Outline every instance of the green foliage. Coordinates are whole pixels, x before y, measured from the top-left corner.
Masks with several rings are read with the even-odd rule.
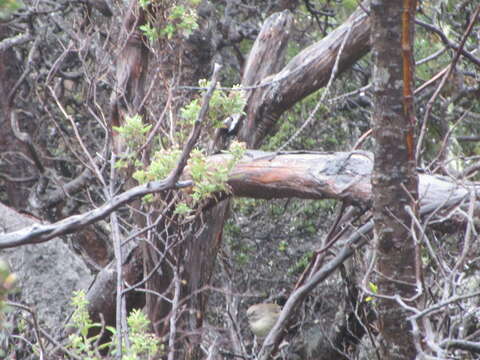
[[[230,218],[229,219],[226,223],[223,230],[226,235],[227,233],[229,237],[236,237],[240,236],[241,232],[241,230],[239,226]]]
[[[224,227],[224,232],[226,240],[226,244],[231,248],[231,252],[234,256],[234,262],[240,266],[248,264],[251,259],[252,249],[248,246],[247,242],[243,241],[240,236],[241,236],[242,231],[238,225],[236,224],[234,220],[230,218],[226,223]]]
[[[151,130],[152,125],[144,125],[141,115],[135,115],[130,117],[126,117],[125,125],[118,127],[113,127],[114,131],[118,132],[123,141],[128,146],[122,157],[116,161],[115,168],[126,168],[131,165],[140,166],[140,164],[136,160],[136,151],[145,143],[148,132]]]
[[[154,154],[151,162],[149,166],[144,170],[140,169],[134,172],[133,177],[136,180],[141,184],[143,184],[151,181],[160,180],[166,177],[173,169],[176,165],[179,159],[181,154],[181,150],[177,149],[171,149],[167,150],[162,150],[158,151]]]
[[[297,274],[302,272],[305,270],[315,254],[311,251],[310,251],[306,253],[293,265],[293,266],[288,269],[288,273],[291,275]]]
[[[2,18],[6,17],[12,12],[22,7],[23,7],[23,3],[21,1],[13,0],[0,0],[0,18]]]
[[[171,9],[168,18],[171,22],[164,27],[164,28],[160,30],[160,35],[169,39],[178,33],[184,36],[189,36],[194,30],[198,28],[197,20],[197,16],[194,10],[189,7],[185,7],[181,5],[175,5]]]
[[[170,0],[162,4],[165,13],[166,23],[159,28],[153,23],[155,16],[150,16],[151,21],[148,22],[140,27],[140,29],[148,39],[151,43],[161,37],[167,39],[172,39],[175,35],[188,36],[198,28],[197,20],[197,16],[195,8],[199,4],[199,0],[175,1]],[[148,10],[150,6],[157,6],[156,2],[149,0],[140,0],[139,5],[143,8]]]
[[[140,7],[144,8],[145,9],[150,5],[151,1],[152,0],[139,0],[139,3]]]
[[[125,125],[118,127],[113,127],[114,130],[118,132],[127,145],[131,148],[134,149],[140,146],[144,143],[146,139],[146,135],[151,129],[152,125],[147,125],[143,124],[143,119],[139,114],[130,117],[126,116]]]
[[[149,321],[143,311],[139,309],[135,309],[130,314],[127,321],[129,329],[130,349],[123,349],[123,355],[122,359],[129,360],[133,360],[150,359],[162,348],[159,344],[159,342],[155,335],[148,333],[149,327]]]
[[[246,148],[246,144],[241,142],[235,141],[233,141],[229,147],[227,153],[231,155],[232,158],[230,160],[227,164],[230,172],[238,162],[242,159],[245,154]]]
[[[326,214],[332,213],[336,205],[336,200],[326,199],[324,200],[307,202],[302,206],[301,211],[302,216],[299,216],[293,220],[293,223],[296,228],[301,231],[307,235],[313,235],[319,232],[318,218],[319,214],[328,215]]]
[[[174,148],[156,151],[152,157],[150,164],[146,167],[141,163],[135,160],[138,149],[145,143],[147,135],[152,126],[143,124],[142,117],[137,114],[126,119],[125,125],[118,127],[114,127],[128,147],[126,154],[116,162],[115,166],[120,169],[131,165],[135,167],[132,177],[141,184],[165,178],[177,164],[181,154],[181,150]],[[227,163],[217,166],[208,162],[205,153],[201,150],[193,150],[188,163],[190,175],[194,183],[191,197],[195,204],[210,197],[212,193],[220,191],[228,191],[227,185],[228,175],[235,165],[243,156],[246,146],[237,142],[233,142],[228,152],[231,156]],[[244,99],[237,91],[231,96],[226,96],[222,91],[217,91],[212,95],[210,110],[217,117],[226,116],[226,114],[240,113],[244,105]],[[182,117],[190,123],[197,119],[200,106],[196,98],[188,105],[181,110]],[[176,214],[186,215],[191,212],[190,206],[184,204],[176,208]],[[153,195],[143,198],[147,202],[153,200]],[[205,81],[201,85],[209,86]]]
[[[194,200],[198,201],[208,196],[208,194],[218,190],[220,191],[225,189],[224,186],[227,175],[228,175],[224,169],[220,169],[216,172],[213,167],[207,163],[206,157],[203,151],[197,149],[192,152],[191,157],[188,162],[190,173],[192,178],[195,183],[192,196]]]
[[[371,292],[375,294],[379,293],[378,292],[378,285],[372,282],[369,282],[369,287]],[[365,299],[366,302],[370,302],[374,300],[374,297],[370,296],[367,296]]]
[[[261,202],[261,200],[259,200],[251,198],[235,198],[233,212],[238,213],[244,214],[246,216],[252,215],[258,207],[259,202]]]
[[[211,123],[214,128],[219,128],[223,126],[223,120],[229,116],[235,114],[244,114],[243,110],[246,103],[243,92],[234,90],[227,94],[225,91],[216,89],[213,93],[209,104],[208,117]],[[195,99],[180,110],[181,116],[187,124],[193,124],[197,118],[201,107],[199,103],[199,99]],[[199,81],[199,87],[206,88],[210,87],[210,81],[203,79]],[[237,88],[240,86],[237,85],[232,88]],[[217,87],[221,87],[220,83]],[[206,91],[204,90],[201,95]]]
[[[191,8],[187,8],[181,5],[177,5],[172,8],[169,18],[172,22],[172,23],[176,23],[177,27],[175,30],[181,32],[184,36],[188,36],[198,27],[197,22],[197,16],[195,12]],[[174,35],[170,32],[166,34],[173,36]]]
[[[87,305],[88,307],[88,301],[86,298],[85,292],[82,290],[78,290],[80,291],[75,291],[71,303],[75,309],[72,316],[72,320],[73,324],[79,331],[81,335],[86,336],[89,330],[93,324],[89,317],[88,310]]]
[[[423,59],[443,48],[443,44],[441,40],[437,35],[429,33],[425,30],[420,28],[419,32],[423,36],[416,36],[414,46],[416,59]],[[415,71],[417,76],[421,79],[427,81],[450,62],[450,57],[447,51],[438,57],[434,63],[428,62],[422,64],[416,67]]]
[[[153,42],[159,38],[159,34],[156,28],[155,28],[149,23],[147,23],[140,26],[139,25],[139,29],[143,32],[144,36],[148,39],[149,42]]]
[[[98,335],[88,337],[89,330],[93,328],[99,328],[102,324],[93,323],[89,316],[88,309],[88,302],[84,291],[79,291],[74,293],[72,300],[72,304],[74,307],[74,312],[72,316],[72,324],[78,331],[74,334],[70,335],[67,347],[75,354],[83,359],[96,360],[100,360],[99,350],[108,350],[108,355],[114,355],[117,351],[115,337],[113,336],[111,341],[97,347]],[[149,322],[145,314],[140,310],[133,310],[127,318],[130,348],[122,348],[123,359],[130,360],[151,359],[162,349],[158,339],[152,334],[148,333]],[[107,326],[107,330],[115,335],[116,329]]]
[[[16,275],[10,272],[10,268],[6,262],[0,259],[0,326],[2,322],[2,313],[5,309],[4,301],[9,293],[13,291],[16,283]]]
[[[144,124],[141,115],[135,115],[126,118],[125,125],[118,127],[114,127],[114,130],[119,133],[123,141],[128,147],[127,152],[115,164],[116,168],[125,168],[134,164],[137,170],[133,176],[138,182],[142,183],[163,178],[173,169],[180,155],[180,150],[177,149],[157,151],[150,165],[147,169],[142,169],[143,164],[138,163],[134,163],[136,156],[136,151],[145,143],[147,135],[153,126]],[[220,90],[215,90],[212,96],[209,106],[208,118],[211,122],[208,128],[219,127],[223,126],[222,121],[230,115],[235,114],[243,114],[243,109],[245,105],[245,100],[241,91],[233,91],[229,94]],[[198,118],[201,107],[199,98],[195,98],[180,110],[180,115],[183,120],[179,122],[180,128],[176,128],[176,143],[182,143],[186,133],[185,128],[191,127]],[[204,87],[208,87],[210,83],[205,80],[200,80],[200,86]],[[204,91],[200,94],[203,95]]]
[[[321,105],[315,116],[318,120],[313,120],[312,124],[318,121],[322,121],[322,127],[326,130],[318,134],[312,132],[308,125],[290,145],[293,148],[310,149],[337,150],[336,145],[340,142],[344,142],[345,134],[342,128],[334,123],[340,121],[334,117],[328,116],[329,111],[328,107]],[[270,151],[276,150],[295,134],[298,129],[307,119],[321,97],[323,90],[320,90],[309,96],[300,103],[298,103],[289,111],[285,114],[275,135],[271,136],[262,148],[263,150]],[[316,127],[313,124],[312,128]]]
[[[181,116],[185,121],[188,124],[193,125],[196,120],[197,120],[201,107],[199,101],[199,99],[194,99],[188,104],[180,110]]]
[[[243,156],[245,149],[245,144],[237,142],[233,142],[229,150],[229,154],[233,156],[224,164],[218,165],[208,162],[205,153],[201,150],[193,150],[188,163],[190,175],[194,183],[192,195],[192,199],[197,203],[210,197],[214,192],[225,191],[229,191],[227,185],[228,175],[236,164]]]
[[[177,164],[181,154],[181,150],[177,149],[172,149],[168,150],[161,150],[156,152],[153,156],[150,165],[143,169],[143,164],[139,163],[136,164],[136,169],[132,175],[133,178],[140,184],[144,184],[151,181],[161,180],[167,177]],[[143,201],[146,203],[153,202],[155,198],[153,194],[149,194],[143,197]]]
[[[208,162],[204,150],[194,149],[191,154],[187,164],[190,175],[194,183],[191,194],[191,198],[195,204],[210,197],[214,192],[225,191],[229,191],[227,184],[228,176],[231,171],[238,161],[242,158],[245,151],[245,144],[236,142],[232,142],[228,153],[232,156],[227,162],[220,165]],[[155,153],[149,166],[144,169],[138,168],[131,176],[141,184],[165,178],[173,169],[176,165],[182,152],[178,149],[172,149],[170,150],[160,150]],[[175,212],[180,215],[186,215],[192,211],[191,207],[185,203],[179,203]]]
[[[69,336],[69,340],[68,347],[76,354],[92,360],[101,360],[97,354],[96,341],[97,343],[98,336],[88,337],[88,332],[93,328],[101,326],[93,323],[89,316],[88,309],[88,304],[84,290],[75,292],[71,302],[74,307],[74,311],[72,317],[72,325],[79,331]],[[106,343],[104,347],[108,346]]]
[[[343,0],[342,3],[343,7],[349,12],[353,12],[357,7],[358,6],[358,2],[355,0]]]
[[[194,210],[184,202],[182,202],[178,204],[177,205],[174,212],[175,214],[185,216],[189,214]]]
[[[286,251],[288,248],[288,242],[284,240],[280,241],[280,242],[278,246],[278,250],[282,252],[286,252]]]
[[[272,202],[273,203],[269,204],[269,211],[272,217],[278,217],[284,214],[286,209],[285,208],[284,206],[278,203]]]
[[[6,262],[0,259],[0,329],[5,329],[11,326],[11,324],[7,323],[5,319],[5,314],[8,310],[7,306],[4,304],[8,294],[13,292],[16,284],[16,278],[15,274],[10,272],[10,268]],[[0,349],[0,358],[6,356],[5,349]],[[1,331],[0,332],[0,345],[4,339],[2,339],[3,335]]]

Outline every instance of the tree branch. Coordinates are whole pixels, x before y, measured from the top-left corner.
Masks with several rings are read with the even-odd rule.
[[[10,233],[0,235],[0,249],[13,247],[21,245],[40,243],[44,242],[59,236],[69,234],[79,230],[86,226],[104,218],[123,205],[148,194],[174,189],[184,188],[192,185],[192,181],[184,181],[176,183],[165,180],[160,180],[137,186],[115,197],[100,207],[87,212],[81,215],[74,215],[55,223],[42,225],[38,224]]]
[[[338,153],[294,152],[279,154],[256,151],[248,151],[243,160],[237,164],[230,174],[228,184],[235,196],[268,199],[294,197],[309,199],[323,199],[332,198],[355,204],[368,205],[371,200],[371,189],[370,178],[372,167],[372,154],[367,152]],[[113,211],[126,204],[147,194],[193,186],[192,181],[173,182],[174,178],[170,176],[165,180],[157,181],[135,187],[117,196],[98,208],[80,215],[75,215],[52,224],[36,225],[14,232],[0,235],[0,249],[47,241],[55,237],[72,233],[107,216]],[[419,173],[419,193],[422,205],[427,206],[435,203],[440,200],[446,202],[450,199],[468,194],[468,188],[480,189],[480,184],[476,183],[460,185],[441,177]],[[229,155],[215,155],[209,158],[211,162],[221,166],[229,160]]]

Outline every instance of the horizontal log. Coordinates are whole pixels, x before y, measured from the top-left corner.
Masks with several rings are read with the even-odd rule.
[[[234,196],[269,199],[278,198],[297,197],[307,199],[338,199],[354,205],[369,206],[372,197],[370,179],[373,166],[373,154],[365,151],[343,152],[304,152],[270,153],[258,151],[247,151],[243,160],[236,165],[229,176],[228,183]],[[0,249],[43,242],[59,236],[69,234],[106,217],[113,211],[134,200],[151,193],[156,193],[176,188],[184,188],[190,186],[190,181],[172,184],[164,180],[137,186],[114,197],[108,202],[97,208],[82,214],[69,217],[52,224],[37,224],[12,232],[0,235]],[[449,200],[467,196],[471,190],[480,191],[480,184],[469,182],[455,182],[447,178],[419,173],[419,191],[420,205],[425,206],[430,205],[441,206]],[[225,154],[211,156],[209,161],[217,166],[223,166],[231,157]]]
[[[247,151],[243,160],[238,163],[230,174],[228,183],[234,196],[269,199],[295,197],[307,199],[336,199],[364,206],[369,205],[372,197],[371,174],[373,167],[373,154],[365,151],[343,152],[292,152],[276,154],[259,151]],[[419,173],[419,191],[420,205],[427,205],[444,201],[461,196],[466,196],[472,188],[479,190],[480,184],[468,182],[460,183],[444,177]],[[231,156],[224,154],[211,156],[210,162],[221,164],[229,160]]]

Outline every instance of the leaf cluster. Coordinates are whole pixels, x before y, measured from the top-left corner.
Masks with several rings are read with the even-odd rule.
[[[227,183],[228,177],[233,168],[243,156],[245,151],[245,143],[233,142],[228,152],[232,156],[227,162],[220,165],[209,162],[207,157],[204,151],[197,149],[193,150],[188,163],[188,169],[194,184],[192,188],[191,199],[196,207],[202,201],[212,197],[215,192],[230,192]],[[186,214],[193,210],[186,202],[182,202],[176,207],[176,214]]]
[[[6,323],[4,314],[8,309],[5,303],[8,294],[12,292],[16,284],[16,275],[10,271],[8,264],[4,261],[0,259],[0,329],[5,329],[10,325]],[[6,355],[3,349],[0,349],[0,358]]]
[[[99,352],[105,349],[110,356],[116,354],[118,350],[116,341],[110,341],[101,345],[97,345],[100,335],[89,336],[90,330],[94,328],[101,328],[102,324],[92,322],[88,312],[88,302],[84,290],[75,292],[71,302],[74,307],[74,311],[72,317],[72,324],[78,331],[70,336],[67,346],[72,352],[80,357],[87,359],[94,360],[100,359]],[[122,348],[122,358],[127,360],[150,359],[160,351],[162,350],[162,346],[156,337],[148,332],[149,326],[149,321],[146,316],[142,311],[137,309],[131,312],[127,319],[129,339],[129,347]],[[106,327],[106,330],[113,334],[112,339],[116,333],[116,329],[112,327]]]
[[[244,114],[243,108],[244,109],[246,102],[243,92],[234,89],[239,89],[240,85],[235,85],[230,93],[217,89],[214,91],[209,104],[208,117],[212,126],[215,128],[220,128],[224,126],[223,121],[226,118],[234,114]],[[188,124],[193,124],[197,119],[201,107],[199,98],[196,98],[180,110],[181,117]],[[210,85],[210,81],[202,78],[199,82],[199,87],[206,90]],[[205,90],[199,95],[203,96]],[[220,83],[218,87],[221,87]]]
[[[156,25],[154,21],[155,17],[151,16],[149,21],[145,24],[140,26],[140,29],[151,43],[159,38],[170,39],[177,35],[187,37],[193,33],[198,27],[196,9],[200,1],[198,0],[188,0],[186,1],[168,1],[167,4],[163,4],[163,7],[166,13],[164,15],[166,19],[165,23],[159,26]],[[156,4],[151,0],[140,0],[139,4],[144,10]]]

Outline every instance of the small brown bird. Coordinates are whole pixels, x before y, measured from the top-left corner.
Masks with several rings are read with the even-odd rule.
[[[280,306],[276,304],[272,303],[261,303],[250,306],[247,311],[247,316],[249,323],[251,329],[255,336],[259,338],[265,338],[278,320],[281,310]]]

